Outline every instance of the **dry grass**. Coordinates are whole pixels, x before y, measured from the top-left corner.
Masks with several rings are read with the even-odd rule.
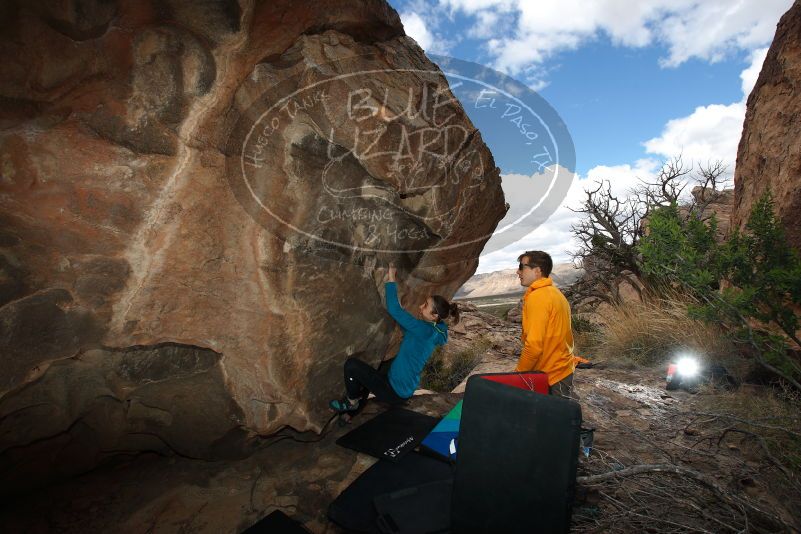
[[[680,295],[675,295],[665,298],[655,299],[645,302],[631,302],[604,310],[599,342],[596,348],[596,359],[615,362],[642,365],[651,365],[664,362],[682,351],[692,352],[708,363],[719,363],[727,367],[737,367],[736,349],[718,328],[690,317],[687,310],[690,300]]]
[[[795,473],[801,474],[801,393],[786,386],[783,390],[780,386],[745,386],[729,392],[719,392],[715,395],[703,396],[699,399],[701,408],[709,412],[720,414],[727,425],[737,425],[744,430],[762,437],[766,445],[775,458]]]
[[[575,314],[571,316],[575,345],[575,352],[578,356],[592,360],[596,359],[597,350],[602,342],[602,332],[600,326],[590,321],[581,314]]]

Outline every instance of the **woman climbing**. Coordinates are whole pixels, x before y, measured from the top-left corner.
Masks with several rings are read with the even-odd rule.
[[[345,362],[344,371],[346,394],[342,400],[332,400],[329,404],[334,411],[344,413],[357,411],[370,392],[374,394],[377,400],[391,404],[399,404],[411,397],[419,384],[421,372],[436,346],[443,345],[448,341],[448,328],[444,320],[450,318],[456,323],[459,319],[458,305],[438,295],[429,296],[418,309],[419,319],[403,309],[398,301],[395,266],[390,262],[385,279],[386,307],[391,317],[401,326],[403,337],[398,353],[393,360],[387,377],[368,364],[356,358],[350,358]]]

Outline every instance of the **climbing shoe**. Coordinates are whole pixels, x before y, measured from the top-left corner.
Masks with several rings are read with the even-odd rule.
[[[341,400],[332,400],[329,404],[330,408],[339,413],[345,413],[354,412],[358,410],[360,402],[351,403],[345,398]]]

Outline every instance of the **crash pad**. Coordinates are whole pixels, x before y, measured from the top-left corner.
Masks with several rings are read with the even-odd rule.
[[[453,461],[456,457],[458,446],[458,439],[462,409],[462,401],[460,401],[433,429],[423,440],[421,444],[421,450],[443,460]],[[541,394],[548,394],[548,381],[547,374],[539,372],[526,372],[524,373],[490,373],[474,375],[483,379],[526,390],[534,391]]]
[[[279,510],[275,510],[241,533],[243,534],[309,534],[309,531],[303,527],[300,523],[286,515],[285,513]]]
[[[336,443],[341,446],[367,454],[386,461],[397,462],[406,454],[419,446],[422,440],[438,422],[437,418],[402,408],[392,408],[372,418],[338,439]]]
[[[473,376],[468,381],[463,402],[453,494],[452,519],[453,532],[465,533],[482,532],[528,533],[533,532],[567,532],[569,528],[578,457],[581,410],[577,402],[554,395],[545,395]]]
[[[421,442],[421,448],[424,452],[432,454],[436,457],[446,460],[455,460],[462,409],[463,401],[459,401],[457,405],[452,409],[446,415]]]
[[[382,534],[401,534],[446,532],[450,530],[451,518],[452,480],[435,481],[377,496],[374,500],[378,527]]]
[[[375,533],[380,531],[375,500],[379,498],[379,506],[384,506],[381,511],[386,514],[388,497],[382,497],[413,488],[421,488],[433,482],[453,481],[453,467],[445,462],[412,451],[397,462],[377,462],[363,473],[340,494],[331,504],[328,509],[328,516],[335,523],[349,532]],[[441,515],[441,510],[435,510],[431,507],[420,508],[416,507],[408,513],[419,515],[424,514]],[[403,525],[406,518],[395,509],[394,522]],[[400,497],[396,493],[393,505],[402,505]],[[430,495],[425,487],[422,491]]]

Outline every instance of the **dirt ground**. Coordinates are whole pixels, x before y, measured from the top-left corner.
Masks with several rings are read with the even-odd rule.
[[[593,446],[588,456],[580,455],[578,487],[573,515],[573,532],[801,532],[801,482],[787,459],[768,446],[770,435],[786,434],[798,443],[801,433],[798,416],[789,425],[769,413],[745,423],[725,411],[715,410],[717,396],[728,394],[707,388],[695,394],[664,390],[664,369],[629,369],[602,365],[577,371],[575,381],[586,426],[595,428]],[[329,424],[322,436],[287,431],[268,440],[258,452],[247,459],[212,462],[145,454],[123,459],[78,477],[2,503],[0,510],[0,532],[237,533],[277,508],[302,522],[313,533],[333,533],[341,531],[326,519],[327,504],[376,460],[335,445],[335,439],[384,408],[373,402],[347,427]],[[515,361],[515,329],[486,318],[493,342],[475,372],[511,371]],[[441,417],[462,397],[463,386],[450,394],[426,394],[413,397],[409,408]],[[474,316],[470,337],[481,325]]]
[[[274,438],[253,456],[242,460],[211,462],[175,457],[163,457],[151,454],[139,455],[4,503],[0,511],[0,533],[29,533],[230,533],[240,532],[274,510],[279,509],[304,524],[311,532],[330,533],[341,531],[326,519],[326,510],[331,501],[357,477],[375,462],[374,458],[337,446],[335,440],[386,408],[372,401],[349,425],[340,426],[334,418],[321,435],[287,432]],[[409,409],[431,415],[444,414],[458,402],[460,395],[441,394],[416,397],[409,403]]]
[[[717,408],[718,398],[731,393],[706,388],[694,394],[683,391],[665,391],[663,369],[591,369],[580,371],[579,390],[585,424],[595,427],[594,450],[579,464],[579,505],[574,508],[573,525],[576,532],[789,532],[801,530],[801,488],[797,472],[790,470],[785,460],[771,453],[760,433],[761,425],[779,428],[770,413],[747,422]],[[617,471],[625,474],[594,482],[582,482],[582,478]],[[787,431],[800,436],[797,416]]]

